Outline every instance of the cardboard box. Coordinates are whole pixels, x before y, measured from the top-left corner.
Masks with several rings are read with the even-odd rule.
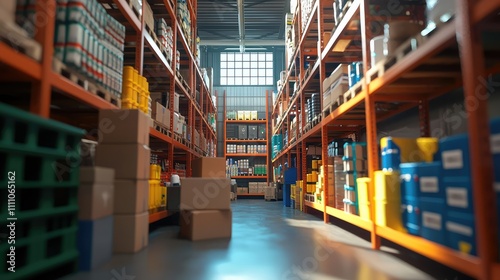
[[[99,115],[99,143],[106,144],[110,143],[129,144],[136,143],[138,144],[149,145],[149,116],[141,111],[137,110],[100,110]]]
[[[179,106],[180,94],[176,93],[174,93],[174,112],[179,112]]]
[[[113,230],[114,220],[112,215],[95,220],[80,220],[78,226],[78,232],[77,245],[79,253],[79,269],[87,271],[92,270],[102,265],[112,258],[113,246]]]
[[[116,193],[115,191],[114,210],[114,214],[137,214],[142,213],[148,210],[149,192],[149,184],[148,180],[117,180],[115,183]]]
[[[237,190],[237,194],[248,194],[248,188],[242,187],[238,187]]]
[[[180,187],[178,186],[170,186],[166,188],[167,190],[167,210],[171,211],[179,211],[180,209]]]
[[[226,173],[225,171],[226,167],[226,163],[225,158],[221,157],[203,157],[201,158],[193,159],[191,164],[192,168],[192,177],[215,178],[226,178]]]
[[[114,225],[113,248],[113,253],[136,253],[148,245],[149,235],[149,212],[143,212],[145,213],[130,215],[114,215]]]
[[[94,183],[113,184],[115,180],[115,170],[111,168],[101,167],[96,167],[98,166],[93,167],[81,166],[80,169],[80,183],[86,183],[90,184]]]
[[[224,178],[181,178],[180,210],[225,210],[230,209],[230,179]]]
[[[115,179],[149,179],[149,175],[150,150],[148,146],[139,144],[99,144],[96,149],[96,165],[115,169]]]
[[[196,210],[194,211],[182,211],[180,217],[180,237],[194,241],[221,238],[230,238],[232,234],[232,210]],[[228,202],[229,200],[229,194],[228,196]]]
[[[79,207],[78,216],[80,220],[94,220],[102,218],[113,214],[114,194],[114,183],[112,182],[110,183],[84,183],[80,184],[78,191],[78,205]]]
[[[152,117],[156,122],[163,123],[165,110],[166,108],[162,105],[160,103],[156,102],[154,106],[152,106]]]

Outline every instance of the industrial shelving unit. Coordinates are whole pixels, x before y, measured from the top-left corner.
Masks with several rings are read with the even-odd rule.
[[[181,52],[181,68],[188,70],[189,76],[183,83],[177,70],[176,60],[169,61],[164,55],[155,41],[154,34],[147,30],[144,17],[135,13],[129,0],[98,0],[106,9],[109,14],[126,27],[124,58],[124,65],[132,66],[148,80],[151,92],[164,92],[169,102],[166,107],[174,108],[174,92],[180,93],[180,103],[181,113],[188,119],[187,128],[191,136],[195,128],[209,141],[216,143],[216,132],[207,119],[208,114],[216,114],[217,110],[210,92],[204,81],[200,68],[195,58],[196,40],[188,42],[181,26],[181,21],[177,15],[177,1],[143,0],[142,3],[148,3],[152,9],[155,18],[164,18],[173,31],[173,53]],[[25,109],[42,117],[55,119],[91,131],[99,130],[98,119],[98,109],[118,109],[119,107],[94,94],[53,70],[53,63],[56,5],[56,0],[37,0],[35,18],[47,18],[46,24],[37,25],[37,30],[34,40],[40,44],[43,50],[40,61],[35,60],[4,42],[0,42],[0,67],[2,75],[1,83],[9,82],[3,88],[0,98],[1,101]],[[189,168],[192,158],[215,155],[195,146],[194,142],[174,137],[173,127],[173,110],[171,110],[170,133],[164,133],[152,127],[150,129],[150,147],[153,152],[160,151],[165,153],[172,167],[174,160],[185,162]],[[196,38],[196,24],[197,2],[193,0],[186,0],[192,20],[191,30],[192,38]],[[154,222],[171,214],[164,210],[151,212],[150,222]],[[195,92],[199,90],[200,98],[196,101]],[[186,175],[191,176],[191,170],[187,167]],[[86,135],[89,139],[96,140],[94,136]],[[141,14],[144,15],[145,4]],[[18,84],[28,85],[23,87]]]
[[[233,120],[227,119],[227,113],[226,115],[227,105],[226,107],[227,102],[226,93],[224,93],[224,127],[224,148],[223,146],[224,154],[224,158],[227,159],[229,157],[240,157],[247,158],[251,157],[258,158],[264,158],[267,166],[266,175],[245,175],[231,176],[232,179],[243,179],[247,180],[250,179],[265,180],[266,183],[269,183],[270,158],[269,157],[269,137],[268,106],[268,91],[266,91],[266,104],[265,102],[266,109],[265,113],[266,119],[248,120]],[[266,128],[265,133],[265,139],[250,139],[246,140],[236,139],[227,139],[227,124],[236,124],[255,125],[264,124]],[[255,144],[266,145],[266,153],[227,153],[227,144],[233,144]],[[247,194],[238,194],[238,196],[264,196],[264,193],[249,193]]]
[[[493,174],[489,138],[489,120],[486,95],[487,89],[483,79],[489,74],[499,72],[498,48],[493,48],[482,41],[481,33],[498,27],[498,12],[500,8],[500,0],[470,0],[456,1],[456,14],[450,22],[439,26],[419,44],[418,48],[407,54],[381,75],[368,81],[367,76],[370,57],[369,40],[376,36],[369,27],[379,23],[383,27],[384,18],[371,15],[369,11],[370,0],[354,0],[335,29],[332,8],[334,0],[322,1],[316,0],[307,22],[302,29],[300,3],[294,15],[293,24],[298,31],[296,48],[287,66],[285,80],[273,106],[272,112],[273,134],[282,134],[289,129],[292,118],[302,112],[302,128],[297,125],[295,141],[284,144],[282,151],[272,160],[274,166],[281,165],[295,157],[298,164],[298,179],[306,178],[307,167],[306,162],[307,143],[322,144],[322,158],[328,158],[327,146],[333,138],[357,137],[366,131],[369,177],[373,178],[374,171],[379,170],[379,153],[377,139],[377,123],[412,108],[419,108],[420,136],[430,136],[429,111],[429,100],[463,86],[466,104],[472,172],[478,256],[469,256],[423,238],[376,225],[373,221],[373,202],[370,221],[326,205],[304,201],[306,211],[313,209],[323,212],[325,222],[339,219],[370,232],[373,249],[379,249],[382,238],[393,242],[452,268],[479,279],[500,279],[500,265],[498,261],[497,218],[495,212],[495,195],[493,187]],[[318,124],[305,131],[305,101],[314,92],[323,93],[322,82],[338,63],[350,63],[361,60],[365,66],[361,90],[353,97],[322,117]],[[293,80],[300,84],[295,93],[290,85]],[[325,197],[329,197],[328,189],[324,187]],[[331,37],[324,37],[325,32],[331,32]],[[322,185],[328,185],[326,175]]]

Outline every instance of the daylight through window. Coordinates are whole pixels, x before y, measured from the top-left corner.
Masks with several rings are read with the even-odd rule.
[[[226,85],[273,85],[273,54],[270,52],[257,52],[245,53],[223,52],[220,58],[221,67],[220,76],[220,85]]]

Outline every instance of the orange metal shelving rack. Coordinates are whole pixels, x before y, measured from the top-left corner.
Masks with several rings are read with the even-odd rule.
[[[471,156],[474,200],[476,221],[478,256],[469,256],[425,239],[376,225],[373,218],[367,221],[328,205],[304,201],[305,210],[314,209],[323,212],[325,222],[332,221],[331,217],[342,220],[370,232],[373,249],[380,249],[380,239],[386,239],[459,271],[479,279],[500,279],[500,268],[496,230],[498,221],[494,211],[496,203],[494,199],[492,162],[491,157],[489,138],[487,100],[476,96],[485,96],[487,89],[483,82],[486,74],[498,72],[498,61],[493,59],[485,60],[485,53],[480,36],[482,30],[500,10],[500,0],[457,0],[457,10],[453,21],[438,27],[430,39],[399,61],[379,77],[365,83],[361,92],[322,118],[319,124],[304,133],[305,117],[302,113],[302,128],[297,125],[296,140],[285,145],[284,149],[272,160],[274,167],[289,161],[292,153],[297,154],[298,178],[305,178],[306,169],[305,154],[306,143],[322,143],[322,158],[328,157],[327,144],[334,138],[355,135],[362,131],[367,133],[369,176],[373,178],[373,172],[378,169],[379,155],[377,137],[377,123],[412,108],[418,108],[420,123],[420,135],[430,136],[429,111],[429,100],[463,86],[465,100],[473,100],[467,106],[468,117],[469,145]],[[290,128],[290,113],[304,112],[304,102],[311,92],[323,92],[322,82],[326,77],[328,64],[362,61],[365,66],[370,62],[369,40],[373,37],[367,26],[381,20],[368,14],[369,0],[354,0],[338,26],[333,30],[331,7],[334,0],[322,1],[317,0],[305,28],[300,27],[301,12],[299,4],[292,21],[299,33],[299,41],[288,66],[283,87],[278,93],[271,112],[274,134],[282,133]],[[357,50],[333,51],[344,40],[357,41],[361,47]],[[398,84],[404,77],[429,77],[429,83],[408,82],[402,86]],[[305,56],[318,57],[307,71],[304,61]],[[384,113],[379,112],[380,105],[395,104],[401,104]],[[294,94],[288,82],[297,80],[300,88]],[[429,64],[437,68],[424,72],[418,67]],[[352,33],[354,21],[360,22],[356,33]],[[330,38],[324,38],[324,32],[332,32]],[[364,77],[367,77],[368,67],[364,67]],[[314,75],[319,75],[320,80],[313,80]],[[278,116],[283,116],[280,121],[276,121]],[[447,64],[448,69],[439,67]],[[324,186],[328,183],[325,175]]]
[[[268,184],[270,180],[271,163],[269,155],[270,151],[269,139],[270,135],[269,126],[269,104],[268,100],[269,96],[269,92],[267,90],[265,96],[266,100],[265,104],[266,108],[265,113],[267,118],[258,120],[227,120],[227,96],[225,91],[224,94],[224,113],[223,111],[224,125],[223,123],[224,131],[223,136],[224,138],[223,151],[224,158],[233,157],[261,157],[265,158],[266,165],[268,166],[267,171],[267,175],[251,175],[231,176],[232,179],[258,179],[262,180],[265,179]],[[241,140],[227,139],[226,129],[228,123],[235,124],[266,124],[266,139],[254,140]],[[266,147],[266,153],[256,153],[252,154],[246,153],[236,153],[232,154],[227,152],[227,147],[226,149],[228,143],[245,143],[260,144],[265,143]],[[257,194],[238,194],[238,196],[264,196],[264,193],[259,193]]]
[[[212,113],[216,115],[217,111],[210,92],[203,80],[202,74],[193,54],[195,49],[197,4],[195,0],[187,0],[189,11],[192,17],[192,28],[193,39],[190,45],[187,41],[176,16],[176,2],[163,0],[143,0],[156,10],[161,10],[174,31],[174,55],[177,49],[181,49],[187,59],[182,63],[189,65],[191,75],[188,84],[193,91],[199,90],[201,96],[199,101],[187,90],[176,75],[176,63],[174,58],[170,63],[164,56],[147,30],[143,18],[136,15],[126,0],[99,0],[97,1],[118,8],[111,14],[127,28],[126,42],[135,43],[134,58],[127,61],[126,65],[132,65],[144,76],[150,81],[170,81],[163,91],[168,92],[170,101],[169,108],[173,108],[174,92],[180,92],[187,108],[188,128],[192,136],[193,129],[197,129],[207,140],[216,143],[216,134],[214,129],[207,120],[207,114]],[[0,64],[4,77],[1,81],[10,81],[11,77],[17,81],[30,82],[32,86],[29,110],[34,113],[46,118],[51,118],[51,106],[54,91],[61,94],[92,110],[107,109],[118,109],[118,107],[91,93],[70,80],[60,75],[52,70],[52,65],[56,4],[56,0],[37,0],[36,5],[36,13],[44,18],[48,18],[47,24],[39,26],[34,39],[41,44],[43,52],[40,63],[0,41]],[[191,158],[205,156],[190,142],[181,143],[173,138],[173,117],[171,117],[171,135],[166,135],[151,127],[150,132],[151,142],[155,144],[157,149],[167,150],[168,160],[173,163],[175,153],[180,152],[188,167],[187,173],[188,177],[192,171],[189,169]],[[150,222],[154,222],[171,214],[166,211],[157,211],[150,216]],[[81,122],[90,127],[97,127],[97,123],[90,123],[82,118]],[[130,52],[125,52],[124,56],[130,59]],[[150,69],[149,65],[154,65],[154,72]],[[146,59],[146,47],[149,52]]]

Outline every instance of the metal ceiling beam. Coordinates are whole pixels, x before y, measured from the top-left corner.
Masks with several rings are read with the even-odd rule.
[[[242,53],[244,52],[245,44],[244,39],[245,41],[245,26],[243,0],[239,0],[237,1],[238,7],[238,20],[239,34],[239,38],[240,52]]]
[[[285,40],[245,40],[245,46],[281,46],[285,45]],[[200,45],[211,46],[239,46],[240,44],[240,40],[201,40]]]

